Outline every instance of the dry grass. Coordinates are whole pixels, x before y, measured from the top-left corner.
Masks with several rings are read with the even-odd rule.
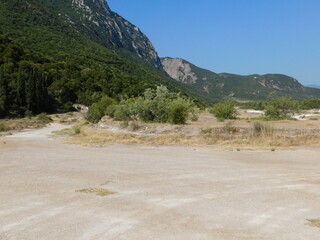
[[[306,224],[312,227],[316,227],[320,228],[320,218],[318,219],[307,219],[308,223]]]
[[[88,193],[86,194],[93,193],[99,196],[106,196],[111,195],[116,193],[114,192],[112,192],[108,190],[100,188],[87,188],[83,189],[77,190],[74,192],[84,193]]]
[[[252,128],[242,132],[234,130],[235,131],[227,131],[223,128],[219,131],[209,130],[202,131],[201,134],[194,136],[189,136],[183,133],[176,133],[153,135],[147,135],[119,132],[113,132],[108,130],[94,129],[89,126],[81,126],[80,133],[75,135],[74,130],[63,130],[58,133],[61,134],[69,134],[73,137],[65,139],[67,143],[83,145],[84,146],[105,146],[113,143],[124,144],[155,145],[172,145],[195,146],[219,145],[227,149],[247,149],[251,150],[260,149],[265,149],[269,150],[282,149],[298,146],[320,146],[320,134],[302,134],[294,136],[288,136],[283,132],[277,130],[270,126],[261,124],[258,126],[256,123]]]
[[[48,116],[44,114],[41,114],[35,117],[29,117],[17,119],[1,119],[0,122],[0,132],[6,132],[14,130],[21,130],[27,128],[40,128],[45,126],[53,120]]]

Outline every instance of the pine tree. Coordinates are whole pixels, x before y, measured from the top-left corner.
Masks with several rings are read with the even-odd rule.
[[[20,63],[19,66],[18,77],[18,81],[17,98],[17,102],[20,106],[21,107],[25,107],[26,103],[26,99],[25,92],[26,92],[25,85],[25,80],[22,76],[22,72],[21,74],[22,68]]]
[[[28,84],[26,94],[27,106],[27,110],[33,113],[37,112],[36,111],[36,105],[35,107],[36,99],[36,92],[35,75],[35,71],[33,67],[32,70],[30,72],[28,79]]]
[[[3,63],[0,67],[0,117],[4,117],[7,115],[8,111],[7,106],[8,108],[7,101],[7,97],[8,99],[7,92],[8,88],[7,83],[4,76],[4,72],[5,70],[4,65]]]

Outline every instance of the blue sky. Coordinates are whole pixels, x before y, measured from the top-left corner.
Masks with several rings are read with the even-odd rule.
[[[296,78],[304,84],[320,84],[320,0],[178,0],[107,0],[112,10],[116,12],[139,27],[150,39],[161,57],[167,56],[183,58],[201,67],[217,72],[224,72],[240,74],[249,74],[282,73]]]

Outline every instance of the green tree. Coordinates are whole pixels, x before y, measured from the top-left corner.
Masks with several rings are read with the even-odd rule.
[[[7,103],[7,87],[8,89],[7,83],[4,76],[4,64],[2,64],[0,68],[0,117],[4,117],[6,116],[8,112]]]

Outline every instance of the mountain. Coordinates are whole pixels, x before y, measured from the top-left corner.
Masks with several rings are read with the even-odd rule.
[[[208,70],[200,68],[185,60],[178,58],[171,58],[167,57],[161,59],[164,70],[173,78],[178,81],[188,85],[196,92],[205,98],[209,101],[218,100],[222,98],[228,98],[242,100],[263,100],[267,98],[269,94],[274,92],[280,95],[287,94],[298,98],[319,97],[320,95],[320,90],[302,86],[295,78],[280,74],[274,74],[258,75],[256,74],[244,76],[235,74],[223,73],[218,74]]]
[[[11,0],[1,0],[0,5],[0,14],[1,28],[2,32],[19,41],[26,46],[36,50],[43,50],[47,53],[48,49],[42,49],[49,46],[55,51],[72,51],[68,47],[67,41],[70,42],[69,46],[79,41],[83,41],[82,45],[88,44],[88,40],[105,47],[109,49],[118,50],[131,53],[159,68],[161,68],[160,60],[152,44],[146,36],[140,31],[138,27],[132,24],[117,14],[111,11],[105,0]],[[77,53],[77,47],[78,43],[75,44],[73,53]]]
[[[320,85],[312,84],[310,85],[308,85],[305,87],[314,88],[320,89]]]
[[[39,68],[40,75],[31,81],[41,82],[50,75],[50,83],[48,87],[48,93],[54,100],[55,107],[67,109],[74,103],[89,105],[99,100],[104,94],[119,100],[123,98],[139,96],[147,88],[153,88],[161,84],[167,86],[169,90],[179,92],[189,96],[196,97],[184,84],[175,81],[167,75],[163,69],[157,53],[148,38],[135,26],[117,14],[111,11],[106,1],[102,0],[0,0],[0,37],[6,40],[0,50],[0,65],[3,75],[1,82],[11,90],[6,92],[14,99],[17,88],[20,64],[24,65],[26,60],[20,56],[24,52],[33,56],[41,56],[45,61],[33,59],[27,68],[23,80],[26,84],[33,74],[35,68]],[[37,113],[39,109],[31,112]],[[29,112],[31,108],[27,106]]]

